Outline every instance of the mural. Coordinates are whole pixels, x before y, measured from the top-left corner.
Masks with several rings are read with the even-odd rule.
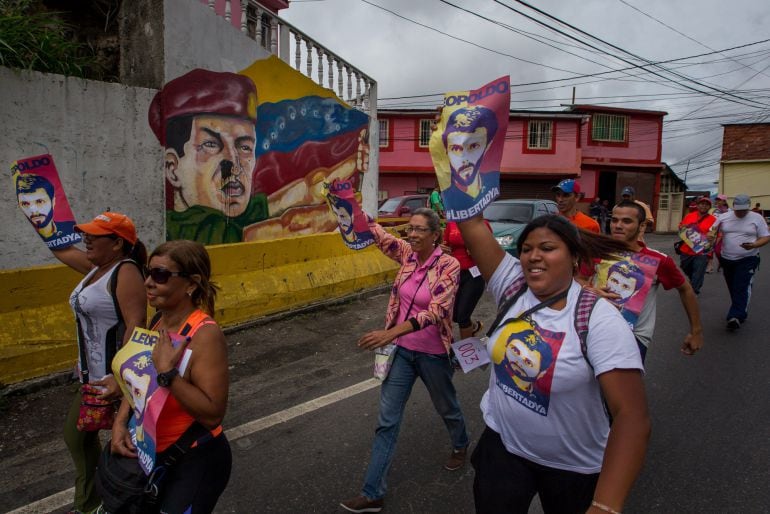
[[[82,236],[74,231],[75,219],[66,196],[51,155],[45,154],[18,160],[11,165],[12,179],[15,187],[18,204],[24,214],[48,247],[53,250],[66,248],[80,241]]]
[[[447,220],[464,220],[478,214],[499,195],[499,173],[503,147],[508,124],[510,99],[509,80],[507,75],[490,83],[477,90],[446,93],[440,121],[437,128],[431,136],[429,145],[440,188]]]
[[[349,178],[354,186],[360,188],[360,175],[368,169],[368,116],[344,103],[329,90],[323,88],[273,56],[256,62],[239,74],[196,69],[167,83],[156,95],[149,109],[149,123],[158,140],[164,146],[164,169],[166,180],[167,239],[191,239],[207,244],[260,240],[331,231],[337,228],[337,221],[326,205],[324,182]]]

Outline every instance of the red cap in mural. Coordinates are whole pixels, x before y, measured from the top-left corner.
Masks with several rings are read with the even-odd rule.
[[[170,81],[156,94],[150,106],[148,116],[149,124],[159,142],[165,146],[166,142],[166,121],[179,116],[206,114],[238,117],[256,122],[257,92],[253,81],[246,76],[227,72],[217,72],[201,69],[194,69],[188,73]]]

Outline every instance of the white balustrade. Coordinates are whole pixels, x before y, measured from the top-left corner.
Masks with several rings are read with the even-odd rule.
[[[227,21],[235,24],[237,29],[252,38],[261,46],[273,54],[278,56],[295,69],[313,80],[322,87],[327,87],[348,103],[367,112],[372,116],[376,116],[376,99],[371,97],[376,91],[376,82],[371,78],[297,28],[280,18],[273,12],[255,0],[226,0],[221,14]],[[207,6],[216,13],[216,0],[208,0]],[[241,15],[233,21],[233,8],[240,9]],[[316,73],[314,78],[313,73],[314,66]]]

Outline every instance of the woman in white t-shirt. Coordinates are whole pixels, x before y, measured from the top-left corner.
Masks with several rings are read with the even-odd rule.
[[[480,404],[487,427],[470,458],[475,468],[474,494],[477,513],[527,513],[534,494],[538,494],[545,513],[587,512],[620,512],[628,493],[641,468],[650,431],[640,356],[633,334],[618,311],[604,299],[597,299],[589,318],[585,355],[576,328],[576,305],[582,288],[572,279],[580,261],[607,256],[623,247],[605,237],[581,231],[562,217],[549,215],[536,219],[525,228],[518,241],[521,261],[505,253],[485,226],[480,216],[458,224],[464,239],[499,306],[524,279],[527,289],[518,297],[489,338],[488,349],[492,363],[489,386]],[[606,414],[603,398],[613,421]]]

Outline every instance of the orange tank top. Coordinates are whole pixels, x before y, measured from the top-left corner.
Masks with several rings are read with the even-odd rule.
[[[157,424],[156,445],[156,453],[162,452],[179,439],[192,424],[195,420],[179,403],[171,393],[167,399],[159,416]],[[200,310],[196,310],[186,319],[178,333],[182,335],[192,337],[201,327],[217,323],[204,312]],[[223,430],[221,425],[211,430],[212,436],[217,437]],[[160,320],[151,329],[156,330]]]

